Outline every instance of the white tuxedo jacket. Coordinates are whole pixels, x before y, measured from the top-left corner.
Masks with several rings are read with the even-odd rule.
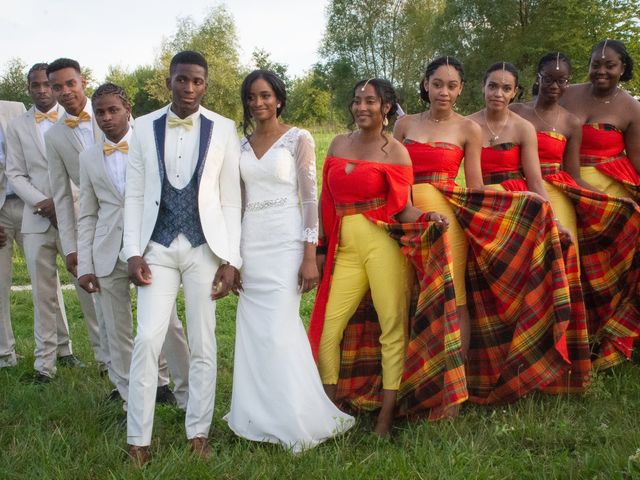
[[[83,146],[77,138],[73,129],[67,126],[64,122],[68,115],[66,111],[58,121],[48,131],[45,136],[45,141],[50,181],[56,212],[60,237],[63,251],[67,255],[77,251],[77,229],[79,173],[79,155],[83,150]],[[92,114],[92,124],[95,142],[100,144],[102,137],[102,133],[98,127]]]
[[[47,218],[33,214],[36,204],[52,196],[51,191],[45,145],[35,122],[35,107],[31,107],[26,113],[15,119],[9,127],[7,133],[7,175],[15,191],[25,203],[22,225],[22,233],[45,233],[51,225]],[[64,110],[61,106],[57,106],[58,116],[63,114]]]
[[[0,100],[0,126],[5,138],[5,144],[7,141],[6,137],[9,124],[12,120],[25,112],[25,106],[20,102],[8,101]],[[6,198],[6,184],[7,178],[5,172],[5,166],[0,164],[0,209],[3,206]],[[3,153],[6,155],[7,150],[6,145],[2,145]]]
[[[239,249],[241,214],[241,198],[239,164],[240,149],[238,135],[233,121],[201,107],[199,153],[204,159],[198,182],[198,205],[201,225],[208,245],[216,256],[238,268],[242,265]],[[159,163],[164,161],[166,118],[169,106],[137,119],[129,151],[125,198],[123,255],[126,259],[144,254],[156,224],[161,199],[162,181]]]
[[[81,153],[79,157],[80,167],[80,189],[78,227],[78,277],[85,274],[94,274],[99,277],[107,276],[113,272],[122,246],[123,230],[124,197],[117,189],[113,183],[106,169],[102,147],[102,141]]]

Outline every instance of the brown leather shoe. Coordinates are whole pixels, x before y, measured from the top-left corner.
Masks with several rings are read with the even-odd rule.
[[[151,451],[149,446],[144,446],[128,445],[128,453],[129,461],[134,467],[142,468],[145,464],[151,460]]]
[[[208,439],[204,437],[196,437],[189,440],[190,446],[192,453],[204,460],[212,458],[213,454],[211,449],[208,443]]]

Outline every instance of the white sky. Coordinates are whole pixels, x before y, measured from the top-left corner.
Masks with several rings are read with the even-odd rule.
[[[59,57],[75,58],[83,66],[90,67],[97,81],[103,81],[109,65],[118,65],[130,70],[140,65],[148,65],[154,62],[163,38],[175,35],[177,17],[192,16],[198,25],[202,17],[214,6],[223,4],[234,18],[241,49],[240,54],[242,63],[248,65],[252,51],[257,47],[267,50],[274,61],[288,65],[290,75],[297,76],[304,74],[318,59],[317,53],[326,23],[325,10],[329,0],[65,0],[2,0],[0,23],[0,70],[4,70],[9,59],[19,57],[28,65],[43,61],[49,62]]]

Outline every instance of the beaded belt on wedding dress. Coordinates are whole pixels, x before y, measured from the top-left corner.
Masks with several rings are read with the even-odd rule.
[[[248,203],[245,207],[245,211],[250,212],[258,211],[270,208],[281,207],[290,204],[291,207],[297,205],[297,202],[290,202],[288,197],[279,197],[281,198],[272,199],[261,201]]]

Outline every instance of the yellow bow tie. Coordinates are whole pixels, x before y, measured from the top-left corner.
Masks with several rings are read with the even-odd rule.
[[[126,154],[127,152],[128,154],[128,143],[126,140],[115,145],[110,144],[106,143],[103,146],[103,151],[107,156],[112,154],[116,150]]]
[[[189,130],[193,127],[193,123],[192,118],[181,119],[177,117],[169,117],[167,123],[170,128],[174,128],[179,127],[181,126],[187,130]]]
[[[53,123],[57,121],[58,117],[58,113],[57,111],[53,111],[48,113],[43,113],[39,111],[35,111],[35,119],[36,123],[40,123],[46,119]]]
[[[91,116],[86,112],[82,111],[78,116],[77,118],[66,118],[64,122],[65,122],[65,124],[71,128],[76,128],[82,122],[88,122],[91,120]]]

